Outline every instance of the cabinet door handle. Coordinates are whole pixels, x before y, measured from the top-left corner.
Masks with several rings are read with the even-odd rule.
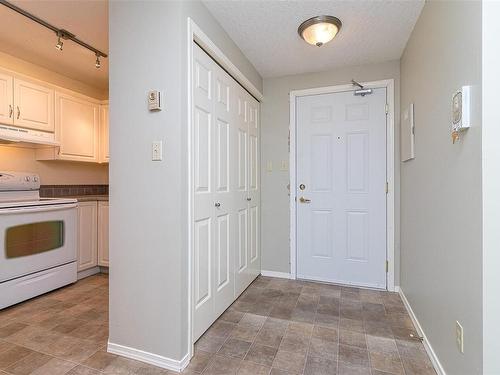
[[[20,117],[20,109],[18,105],[17,107],[17,119],[21,118]]]
[[[9,105],[9,118],[11,118],[13,114],[13,107],[10,103]]]
[[[247,201],[251,201],[252,198],[251,197],[247,197],[246,199]]]
[[[215,207],[219,208],[221,205],[218,201],[216,204],[215,202]]]

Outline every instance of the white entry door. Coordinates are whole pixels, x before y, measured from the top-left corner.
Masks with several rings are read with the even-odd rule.
[[[386,289],[386,92],[386,88],[377,88],[371,95],[355,96],[353,91],[298,97],[296,103],[297,135],[296,173],[297,219],[297,278]]]
[[[193,340],[198,339],[260,273],[259,223],[259,180],[258,103],[227,73],[199,47],[195,44],[193,58],[193,106],[192,110],[193,188],[193,297]]]

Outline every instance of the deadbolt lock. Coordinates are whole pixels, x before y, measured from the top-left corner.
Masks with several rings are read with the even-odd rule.
[[[300,184],[299,187],[299,189],[303,191],[304,189],[305,191],[306,186],[304,184]]]

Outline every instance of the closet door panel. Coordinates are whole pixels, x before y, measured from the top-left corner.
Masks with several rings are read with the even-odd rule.
[[[248,230],[249,238],[249,273],[252,279],[260,274],[261,268],[260,245],[260,152],[260,147],[259,136],[260,132],[259,125],[259,103],[252,97],[248,94],[247,101],[248,137],[248,182],[249,180],[247,195],[249,214],[249,226]]]
[[[192,167],[194,215],[193,224],[193,339],[197,340],[216,319],[215,311],[214,290],[215,279],[214,274],[214,249],[217,245],[215,243],[214,231],[217,225],[214,215],[213,193],[214,189],[213,167],[214,119],[213,101],[214,91],[213,79],[215,66],[212,60],[200,50],[195,48],[193,67],[193,106],[192,110],[193,122],[192,146],[193,152],[193,163]]]

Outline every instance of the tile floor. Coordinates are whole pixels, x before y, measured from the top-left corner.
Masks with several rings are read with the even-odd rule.
[[[411,340],[408,335],[414,329],[398,294],[297,281],[259,277],[199,340],[195,346],[195,356],[183,374],[223,375],[227,374],[252,375],[336,375],[391,375],[436,375],[421,343]],[[0,310],[0,375],[57,375],[61,374],[80,375],[116,374],[169,375],[174,373],[156,367],[110,354],[105,351],[108,332],[108,280],[106,275],[95,275],[72,285],[4,310]]]

